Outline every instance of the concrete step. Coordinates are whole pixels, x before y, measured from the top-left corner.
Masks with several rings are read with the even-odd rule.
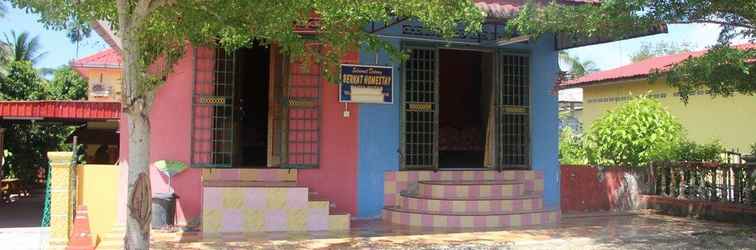
[[[429,197],[439,199],[493,199],[522,196],[525,192],[525,186],[522,181],[508,180],[461,180],[445,181],[441,180],[439,181],[418,181],[418,185],[417,194],[424,197]]]
[[[406,209],[424,211],[432,213],[495,213],[518,212],[538,210],[543,209],[543,197],[539,194],[528,194],[512,197],[502,197],[494,199],[439,199],[430,197],[407,195],[403,194],[400,198],[399,206]]]
[[[428,227],[453,228],[504,228],[525,226],[548,225],[553,225],[558,223],[560,215],[559,210],[536,210],[525,212],[491,213],[467,213],[463,214],[453,213],[430,213],[422,211],[405,209],[394,207],[386,207],[383,211],[383,219],[391,223],[411,226]]]

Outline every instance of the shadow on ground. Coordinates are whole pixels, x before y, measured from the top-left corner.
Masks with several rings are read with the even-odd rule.
[[[40,227],[44,203],[44,189],[40,188],[32,189],[30,197],[21,197],[10,203],[0,203],[0,249],[42,249],[46,244],[48,236],[48,229],[45,227]]]
[[[443,231],[429,229],[404,227],[386,224],[380,221],[355,222],[354,229],[348,232],[341,232],[293,234],[289,233],[203,235],[199,233],[154,233],[152,247],[158,249],[413,249],[586,249],[756,249],[756,228],[746,226],[705,221],[645,213],[634,215],[573,218],[565,218],[560,225],[551,227],[508,229],[497,229],[485,232]]]

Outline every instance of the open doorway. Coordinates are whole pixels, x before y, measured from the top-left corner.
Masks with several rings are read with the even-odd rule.
[[[237,167],[266,167],[268,163],[269,109],[270,77],[270,48],[262,46],[255,45],[250,47],[239,49],[236,53],[235,83],[236,113],[236,162]]]
[[[490,77],[490,68],[486,62],[487,56],[484,52],[442,49],[439,53],[438,126],[439,149],[438,150],[439,168],[484,168],[486,142],[486,127],[490,104]]]

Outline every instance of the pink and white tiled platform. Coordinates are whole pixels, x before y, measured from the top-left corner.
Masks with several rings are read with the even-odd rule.
[[[208,234],[233,233],[268,232],[288,231],[292,232],[303,231],[331,231],[348,230],[350,226],[350,215],[346,213],[340,213],[332,211],[329,201],[321,199],[310,193],[309,188],[296,184],[296,171],[276,169],[229,169],[227,170],[204,170],[203,175],[203,186],[202,232]]]
[[[494,171],[399,171],[385,173],[384,200],[386,205],[383,215],[384,220],[397,224],[413,226],[454,228],[510,227],[555,224],[559,222],[560,211],[544,209],[542,196],[543,190],[543,173],[536,171],[515,170],[502,172]]]

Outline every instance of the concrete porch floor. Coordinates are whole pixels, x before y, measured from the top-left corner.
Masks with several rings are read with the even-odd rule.
[[[659,215],[646,212],[638,214],[585,217],[577,217],[565,216],[559,226],[534,228],[500,229],[485,232],[451,231],[436,230],[390,225],[380,221],[357,221],[353,223],[353,229],[347,232],[275,233],[247,235],[239,234],[225,234],[221,236],[202,235],[201,233],[176,233],[152,231],[152,249],[440,249],[638,249],[756,249],[756,228],[747,226]]]

